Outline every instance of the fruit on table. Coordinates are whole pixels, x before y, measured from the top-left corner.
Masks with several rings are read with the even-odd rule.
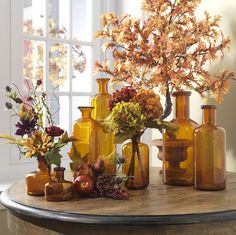
[[[74,186],[75,190],[79,195],[83,195],[84,196],[88,195],[92,193],[94,189],[94,182],[91,177],[90,177],[87,175],[81,175],[77,177],[74,182]]]
[[[98,174],[102,174],[105,170],[105,164],[103,160],[100,159],[96,161],[93,166],[93,171]]]

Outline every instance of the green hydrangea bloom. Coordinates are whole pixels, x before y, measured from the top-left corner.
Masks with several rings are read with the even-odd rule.
[[[119,143],[123,142],[124,140],[132,138],[134,136],[139,134],[145,127],[144,123],[145,123],[146,119],[142,112],[141,106],[137,103],[131,102],[125,102],[121,102],[116,104],[116,105],[113,109],[111,114],[112,126],[113,129],[115,134],[116,142]]]

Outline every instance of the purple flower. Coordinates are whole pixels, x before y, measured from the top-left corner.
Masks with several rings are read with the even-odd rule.
[[[34,131],[36,130],[37,120],[36,118],[29,120],[31,119],[25,118],[27,119],[21,119],[19,123],[18,121],[16,125],[15,126],[19,129],[17,129],[15,134],[17,135],[24,136],[25,134],[29,134]]]
[[[59,127],[55,126],[50,126],[52,127],[46,127],[45,130],[47,134],[53,137],[60,136],[64,133],[64,130]]]

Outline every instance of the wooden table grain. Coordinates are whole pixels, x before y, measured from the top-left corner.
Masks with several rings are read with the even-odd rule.
[[[38,234],[44,229],[43,234],[54,234],[54,232],[65,234],[162,234],[236,234],[236,173],[227,173],[227,190],[210,192],[208,191],[197,191],[192,186],[185,187],[164,185],[158,168],[151,168],[151,174],[150,185],[147,189],[134,191],[128,191],[130,196],[128,200],[116,200],[100,198],[78,198],[71,201],[63,202],[46,202],[43,197],[28,196],[25,192],[25,182],[22,180],[13,185],[3,192],[1,196],[1,202],[8,209],[9,223],[13,230],[18,230],[16,234],[20,234],[20,230],[25,232],[21,234],[26,234],[27,226],[32,230],[34,225]]]

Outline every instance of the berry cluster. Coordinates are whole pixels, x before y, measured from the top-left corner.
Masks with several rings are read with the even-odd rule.
[[[109,103],[109,109],[110,111],[114,108],[116,104],[122,101],[127,102],[129,102],[137,93],[137,92],[134,88],[130,87],[125,87],[120,90],[121,91],[117,90],[115,91],[112,96]]]
[[[95,191],[94,189],[95,194],[101,197],[103,197],[115,199],[119,200],[122,199],[128,199],[128,193],[126,188],[124,187],[123,180],[121,177],[111,176],[113,175],[106,175],[104,174],[99,176],[98,175],[95,186]]]

